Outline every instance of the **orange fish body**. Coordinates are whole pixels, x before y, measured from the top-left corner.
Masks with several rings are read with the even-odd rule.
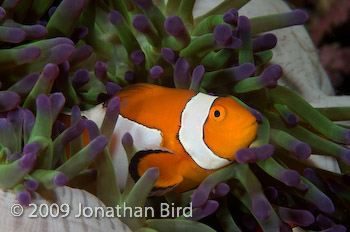
[[[233,99],[228,97],[217,97],[193,91],[167,88],[148,84],[138,84],[124,89],[116,95],[120,97],[120,114],[115,127],[110,150],[119,184],[122,189],[125,185],[127,171],[125,167],[129,167],[129,172],[136,182],[148,168],[159,167],[159,176],[154,189],[165,190],[175,187],[180,191],[185,191],[195,187],[207,176],[214,171],[227,165],[234,161],[235,152],[239,149],[246,147],[255,139],[257,130],[257,123],[255,118],[252,114]],[[136,151],[130,159],[129,165],[126,153],[121,142],[123,135],[128,132],[133,136],[133,144]],[[101,109],[95,109],[88,112],[87,118],[95,121],[99,124],[102,120]]]

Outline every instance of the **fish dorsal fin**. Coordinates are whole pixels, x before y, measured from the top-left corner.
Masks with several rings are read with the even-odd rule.
[[[127,98],[135,95],[136,94],[142,94],[142,96],[144,96],[152,93],[155,89],[160,88],[164,88],[162,87],[150,84],[142,83],[138,83],[140,84],[136,84],[125,87],[118,93],[115,95],[121,98]],[[87,118],[92,120],[100,127],[102,124],[106,111],[106,109],[108,102],[104,103],[99,104],[92,108],[81,112],[81,115]],[[70,115],[70,112],[65,112],[66,115]]]
[[[131,85],[124,88],[116,95],[119,96],[121,98],[128,97],[137,94],[147,95],[152,93],[153,92],[157,89],[165,88],[160,86],[144,83],[140,83],[132,85]]]

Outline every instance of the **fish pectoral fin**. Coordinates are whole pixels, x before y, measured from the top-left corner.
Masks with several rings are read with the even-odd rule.
[[[165,192],[169,191],[183,181],[183,176],[177,173],[177,166],[179,162],[179,157],[175,154],[169,151],[165,150],[143,150],[137,152],[131,159],[129,167],[129,171],[131,175],[135,182],[140,178],[147,169],[154,167],[159,167],[159,176],[157,181],[154,186],[153,192],[163,192],[163,189]],[[160,194],[155,193],[159,196]]]

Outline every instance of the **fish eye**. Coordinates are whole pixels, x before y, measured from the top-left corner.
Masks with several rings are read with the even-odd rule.
[[[214,120],[218,122],[222,121],[222,119],[223,121],[226,115],[226,111],[224,107],[219,105],[215,105],[217,106],[213,106],[210,113],[209,117]]]

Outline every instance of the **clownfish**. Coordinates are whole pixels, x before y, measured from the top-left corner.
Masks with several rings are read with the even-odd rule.
[[[118,183],[121,189],[125,187],[128,171],[135,182],[141,177],[146,170],[152,167],[159,167],[159,177],[154,186],[155,195],[162,194],[174,188],[181,192],[194,188],[206,177],[216,170],[228,165],[234,161],[236,150],[247,147],[255,139],[257,131],[257,120],[251,113],[232,98],[213,96],[198,92],[187,90],[169,88],[148,84],[137,84],[125,88],[115,95],[120,98],[120,111],[111,140],[110,151],[114,165]],[[106,107],[99,105],[84,113],[87,118],[94,121],[101,126]],[[129,165],[126,152],[121,141],[126,132],[132,135],[135,152],[130,159]]]

